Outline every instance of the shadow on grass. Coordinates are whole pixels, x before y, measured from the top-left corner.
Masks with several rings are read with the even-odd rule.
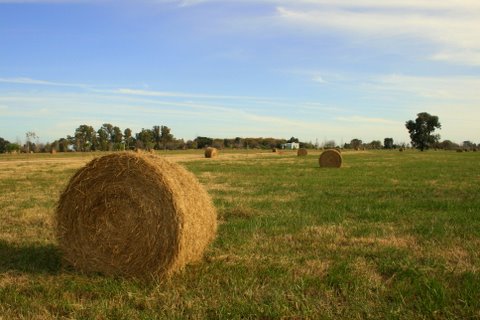
[[[57,247],[53,245],[21,244],[11,243],[0,240],[0,274],[9,271],[16,271],[28,273],[40,273],[55,274],[59,272],[61,268],[61,260],[60,253]]]

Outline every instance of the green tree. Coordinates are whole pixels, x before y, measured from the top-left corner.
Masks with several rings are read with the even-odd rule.
[[[39,138],[34,131],[30,131],[26,133],[26,143],[25,148],[26,146],[26,152],[29,153],[35,149],[35,143],[32,141]]]
[[[97,144],[97,140],[96,133],[93,127],[84,124],[79,126],[75,131],[74,140],[75,138],[75,147],[77,151],[82,151],[82,152],[95,150]]]
[[[19,144],[15,143],[8,143],[10,144],[6,145],[6,150],[8,153],[19,152],[20,152],[21,146]]]
[[[7,139],[6,141],[5,139],[0,137],[0,153],[3,153],[7,152],[7,148],[10,143]]]
[[[212,146],[213,140],[212,138],[206,137],[202,137],[198,136],[194,141],[196,142],[197,146],[198,149],[202,149],[209,146]]]
[[[417,118],[414,120],[410,120],[405,123],[406,127],[410,135],[412,146],[422,151],[429,148],[439,140],[441,136],[432,134],[437,128],[440,129],[441,127],[438,116],[431,115],[425,112],[417,113]]]
[[[384,138],[384,148],[387,149],[393,149],[394,147],[394,142],[393,138]]]
[[[353,149],[357,150],[358,149],[362,146],[362,140],[358,139],[352,139],[350,143],[350,147]]]
[[[369,143],[369,147],[372,149],[381,149],[382,147],[381,141],[379,140],[374,140]]]
[[[124,139],[125,145],[127,150],[130,150],[133,144],[134,137],[133,139],[132,134],[132,130],[130,128],[126,128],[124,131]]]
[[[142,131],[136,134],[137,146],[137,147],[147,149],[145,150],[150,150],[155,144],[153,137],[154,137],[153,131],[149,129],[143,129],[142,127]]]
[[[155,142],[154,149],[159,150],[161,147],[161,127],[157,125],[155,126],[153,126],[152,130],[153,138],[154,144]]]
[[[123,138],[123,134],[119,127],[118,126],[114,126],[112,129],[112,137],[111,137],[114,149],[115,150],[120,150],[124,149],[124,145],[122,144]]]
[[[110,142],[109,141],[109,134],[106,129],[102,126],[97,132],[98,136],[98,139],[99,149],[103,151],[108,151],[109,149]]]
[[[173,141],[173,134],[169,133],[171,132],[171,129],[169,127],[165,126],[161,126],[160,131],[161,131],[160,140],[162,143],[164,150],[166,150],[167,144],[172,141]]]

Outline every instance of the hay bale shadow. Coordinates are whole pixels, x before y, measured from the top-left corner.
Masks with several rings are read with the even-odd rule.
[[[62,266],[60,253],[57,247],[53,245],[21,244],[11,243],[1,240],[0,240],[0,273],[4,273],[10,271],[15,271],[27,273],[46,274],[58,274]]]

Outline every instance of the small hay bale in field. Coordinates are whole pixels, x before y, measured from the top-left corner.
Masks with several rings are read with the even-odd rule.
[[[404,150],[404,148],[399,148],[399,152],[403,152]]]
[[[272,148],[272,152],[275,153],[277,153],[278,149],[277,151],[277,148]]]
[[[308,154],[308,153],[307,149],[303,148],[299,148],[301,149],[298,149],[297,154],[297,156],[307,156]]]
[[[328,149],[323,152],[320,156],[319,161],[320,167],[327,167],[340,168],[342,164],[342,158],[341,153],[334,149]]]
[[[218,156],[218,149],[211,147],[209,147],[205,149],[205,158],[213,158]]]
[[[82,272],[98,272],[109,275],[117,275],[137,278],[166,277],[181,269],[188,263],[200,260],[207,245],[214,239],[216,232],[216,211],[209,196],[193,175],[181,166],[154,155],[121,152],[94,159],[74,175],[60,198],[56,211],[57,239],[65,261]]]
[[[56,154],[57,153],[56,149],[51,149],[50,152],[50,154]]]

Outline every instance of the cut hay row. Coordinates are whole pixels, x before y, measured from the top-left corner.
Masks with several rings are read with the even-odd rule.
[[[216,211],[209,196],[193,175],[182,167],[151,154],[122,152],[94,159],[74,175],[60,198],[56,211],[57,237],[65,261],[78,270],[86,272],[98,272],[109,275],[119,275],[140,278],[168,276],[181,269],[188,263],[201,259],[205,248],[214,239],[216,232]]]

